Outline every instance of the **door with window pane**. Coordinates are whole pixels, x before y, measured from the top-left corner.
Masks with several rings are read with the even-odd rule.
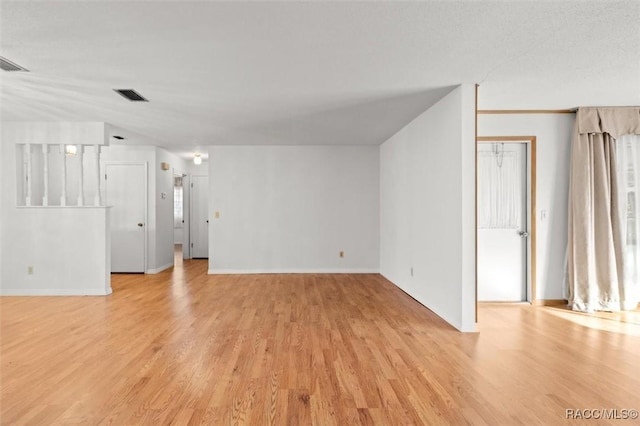
[[[478,256],[478,301],[527,301],[527,251],[528,245],[527,190],[527,143],[505,143],[497,141],[478,144],[478,200],[477,211],[478,225],[477,236]]]

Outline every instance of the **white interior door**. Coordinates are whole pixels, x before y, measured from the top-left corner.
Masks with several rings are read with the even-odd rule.
[[[191,259],[191,248],[190,231],[189,233],[190,225],[190,179],[189,175],[183,175],[183,221],[184,219],[183,228],[183,259]]]
[[[527,176],[527,143],[506,143],[478,143],[478,230],[477,237],[478,251],[477,255],[478,267],[478,301],[527,301],[527,265],[528,229],[527,206],[528,193]]]
[[[147,190],[146,192],[147,170],[146,164],[142,163],[130,164],[105,163],[105,199],[106,205],[111,207],[110,215],[111,221],[111,272],[120,273],[145,273],[146,209]]]
[[[191,253],[191,258],[208,258],[208,228],[209,224],[208,209],[208,176],[191,176],[191,221],[190,225]]]

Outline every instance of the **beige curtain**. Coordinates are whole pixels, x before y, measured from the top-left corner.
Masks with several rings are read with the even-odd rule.
[[[577,113],[572,145],[570,182],[569,219],[567,264],[569,305],[575,310],[586,311],[602,310],[617,311],[630,304],[625,303],[624,252],[625,244],[623,219],[626,207],[619,202],[619,184],[616,177],[617,173],[615,138],[627,134],[640,134],[640,108],[636,107],[626,108],[580,108]]]

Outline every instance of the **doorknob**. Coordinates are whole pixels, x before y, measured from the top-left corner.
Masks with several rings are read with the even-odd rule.
[[[519,231],[519,235],[523,238],[527,238],[529,235],[529,233],[525,231],[521,231],[520,233]]]
[[[142,223],[138,223],[137,225],[138,227],[142,227],[145,225]]]

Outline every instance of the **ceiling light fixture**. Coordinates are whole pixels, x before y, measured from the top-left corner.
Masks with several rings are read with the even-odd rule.
[[[65,154],[68,155],[76,155],[77,151],[77,146],[75,145],[66,145],[65,148]]]
[[[202,163],[202,159],[201,154],[197,153],[196,153],[193,160],[194,164],[199,165]]]

